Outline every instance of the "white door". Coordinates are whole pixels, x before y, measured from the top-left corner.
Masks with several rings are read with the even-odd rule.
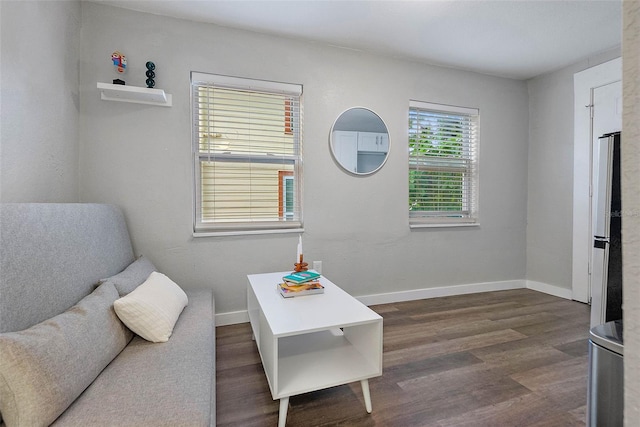
[[[598,207],[597,188],[595,188],[598,183],[606,183],[611,181],[605,177],[598,177],[597,173],[611,173],[608,167],[610,147],[599,140],[602,135],[614,132],[621,131],[622,123],[622,84],[620,80],[603,86],[593,88],[592,103],[593,107],[592,132],[592,170],[590,198],[591,202],[591,237],[602,234],[602,227],[598,227],[595,220],[598,216],[594,215]],[[592,304],[591,327],[596,326],[604,321],[602,314],[604,298],[603,289],[603,271],[601,271],[603,258],[607,251],[596,251],[598,256],[594,257],[594,249],[591,243],[590,249],[589,284],[588,294]]]
[[[598,142],[598,138],[605,134],[621,131],[622,121],[622,84],[620,80],[600,87],[593,88],[593,117],[592,146],[596,146]]]
[[[593,244],[593,232],[591,224],[591,198],[592,140],[607,132],[602,130],[606,125],[601,125],[599,120],[616,115],[605,113],[615,107],[615,103],[605,101],[608,90],[616,86],[607,87],[611,84],[620,83],[622,75],[622,58],[618,58],[579,72],[574,75],[574,117],[573,210],[572,281],[572,299],[586,303],[590,300],[590,278],[591,248]],[[596,118],[596,128],[594,133],[592,118]],[[594,94],[598,105],[594,108],[590,108],[594,103]],[[617,97],[622,98],[620,93]]]

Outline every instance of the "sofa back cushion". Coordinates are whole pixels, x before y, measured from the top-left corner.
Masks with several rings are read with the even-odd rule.
[[[144,282],[147,280],[151,273],[157,271],[156,267],[145,257],[141,256],[124,270],[116,275],[115,275],[103,280],[103,282],[108,281],[112,282],[118,291],[121,297],[126,295],[133,291]]]
[[[62,313],[93,291],[100,279],[111,276],[121,271],[135,259],[123,214],[117,207],[103,204],[86,204],[26,203],[22,204],[0,204],[0,300],[0,332],[19,331]]]
[[[108,282],[101,285],[92,293],[64,313],[22,331],[0,334],[0,410],[7,427],[49,425],[91,384],[100,373],[122,350],[134,336],[118,319],[113,308],[113,303],[119,296],[113,284]]]

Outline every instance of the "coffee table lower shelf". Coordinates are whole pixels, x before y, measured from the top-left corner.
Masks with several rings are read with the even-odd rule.
[[[355,347],[339,330],[337,331],[322,331],[279,339],[279,359],[277,369],[277,389],[274,398],[294,395],[335,386],[360,380],[374,376],[379,372],[375,360],[370,360]]]

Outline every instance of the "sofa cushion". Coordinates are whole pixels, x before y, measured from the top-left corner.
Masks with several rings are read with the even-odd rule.
[[[99,279],[117,274],[133,262],[134,256],[123,212],[115,206],[97,204],[69,203],[0,203],[0,333],[20,331],[63,313],[94,290]]]
[[[91,385],[54,423],[52,427],[103,426],[145,426],[164,427],[187,426],[215,426],[215,338],[213,298],[211,289],[198,291],[187,291],[189,304],[179,317],[170,340],[164,343],[152,343],[135,336],[128,346],[105,369]]]
[[[182,289],[164,274],[154,271],[145,282],[127,295],[115,301],[114,306],[115,312],[125,325],[138,335],[151,342],[166,342],[172,334],[175,323],[188,302],[187,296]]]
[[[0,334],[0,410],[7,425],[18,426],[49,425],[89,386],[106,366],[118,355],[131,339],[133,335],[118,319],[112,307],[113,302],[119,297],[113,284],[106,282],[64,313],[22,331]]]
[[[143,256],[142,256],[126,267],[126,269],[119,273],[106,279],[103,279],[103,282],[108,281],[112,282],[117,290],[120,296],[124,296],[133,291],[147,279],[151,273],[157,270],[153,263]]]

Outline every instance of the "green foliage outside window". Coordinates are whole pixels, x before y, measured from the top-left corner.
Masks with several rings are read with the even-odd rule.
[[[431,115],[422,120],[424,116],[417,117],[411,116],[409,122],[410,133],[409,138],[410,157],[409,162],[409,210],[414,211],[440,213],[462,212],[464,208],[465,183],[469,161],[464,144],[464,124],[453,116]]]

